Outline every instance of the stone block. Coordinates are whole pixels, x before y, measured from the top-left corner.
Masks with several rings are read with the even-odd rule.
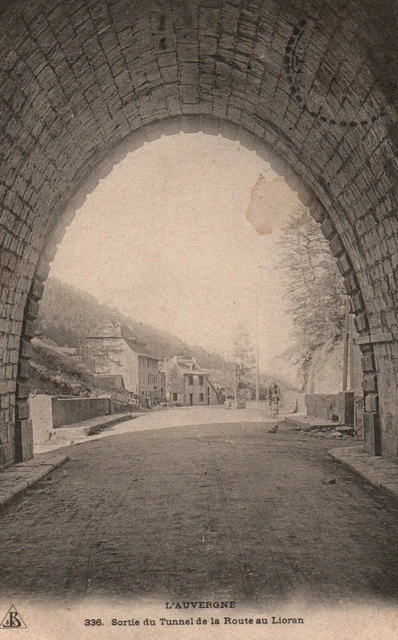
[[[45,247],[44,252],[45,259],[50,263],[52,262],[56,254],[57,250],[57,244],[51,240],[49,241],[48,241]]]
[[[358,333],[362,333],[364,331],[368,328],[368,322],[367,317],[365,313],[361,313],[355,316],[355,323],[356,329]]]
[[[366,452],[376,456],[382,455],[382,445],[380,421],[379,413],[367,413],[365,412],[363,417],[364,419],[363,425],[364,433],[364,448]]]
[[[347,276],[352,272],[352,268],[349,260],[347,255],[343,254],[338,260],[337,262],[339,270],[342,276],[346,277]],[[355,287],[354,291],[357,288]]]
[[[377,413],[378,411],[378,394],[374,393],[370,393],[365,396],[365,411],[368,413]]]
[[[32,357],[33,350],[32,346],[31,341],[26,339],[21,339],[20,349],[20,353],[21,357],[28,359]]]
[[[26,339],[30,339],[34,337],[35,333],[36,321],[32,320],[30,320],[26,318],[23,327],[23,337]]]
[[[28,319],[33,321],[37,319],[38,314],[39,306],[38,302],[33,299],[33,298],[29,296],[27,300],[27,303],[25,309],[25,314]]]
[[[23,401],[18,401],[16,407],[16,416],[18,420],[27,420],[29,417],[29,406],[27,402]]]
[[[27,383],[23,382],[17,382],[16,387],[16,391],[18,399],[22,400],[24,399],[26,400],[29,396],[29,386]]]
[[[17,462],[22,462],[33,458],[33,435],[32,424],[29,419],[25,419],[21,420],[17,420],[15,426],[15,458]]]
[[[373,351],[368,351],[364,353],[362,353],[362,367],[364,372],[371,372],[375,370],[375,361]]]
[[[32,284],[30,294],[34,300],[39,301],[42,297],[44,289],[44,287],[43,282],[35,278]]]
[[[364,373],[363,382],[364,387],[364,391],[367,393],[372,392],[376,392],[377,390],[377,375],[372,373]]]
[[[341,257],[345,250],[343,245],[338,235],[333,236],[329,241],[329,244],[332,255],[337,258]]]
[[[351,308],[352,312],[357,313],[364,310],[364,306],[361,294],[359,292],[355,293],[351,296]]]
[[[321,228],[324,235],[327,239],[331,239],[336,233],[336,231],[334,227],[329,218],[326,218],[321,224]]]
[[[23,380],[27,380],[30,376],[30,366],[28,361],[24,360],[20,360],[18,364],[18,376]]]

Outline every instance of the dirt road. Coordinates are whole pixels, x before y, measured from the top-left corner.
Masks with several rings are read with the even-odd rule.
[[[238,423],[193,425],[120,434],[65,449],[71,460],[37,485],[0,515],[1,533],[1,595],[68,597],[95,596],[159,597],[166,601],[184,598],[235,598],[242,602],[263,603],[300,597],[311,603],[336,603],[344,599],[398,598],[398,504],[357,479],[329,457],[326,451],[336,445],[334,440],[290,432],[268,433],[269,424]]]

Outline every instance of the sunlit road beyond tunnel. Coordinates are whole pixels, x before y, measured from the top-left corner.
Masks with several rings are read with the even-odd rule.
[[[398,507],[395,502],[364,483],[330,458],[327,452],[333,445],[331,438],[318,439],[302,433],[282,431],[269,433],[269,423],[230,423],[157,429],[108,437],[65,449],[71,459],[1,513],[1,558],[2,594],[11,596],[54,597],[109,596],[161,598],[164,602],[185,599],[233,598],[241,603],[262,604],[303,598],[310,604],[337,603],[346,600],[364,601],[373,598],[395,599],[398,595],[397,550]]]

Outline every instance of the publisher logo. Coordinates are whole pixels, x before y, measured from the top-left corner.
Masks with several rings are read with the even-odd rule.
[[[0,629],[25,629],[27,628],[22,618],[17,610],[13,604],[7,612],[2,621],[0,625]]]

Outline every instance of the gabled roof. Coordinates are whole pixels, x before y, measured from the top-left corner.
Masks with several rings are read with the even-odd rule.
[[[151,354],[146,346],[139,343],[133,342],[135,341],[125,339],[126,343],[128,344],[129,348],[139,355],[143,355],[155,360],[157,360],[158,359],[154,357]]]
[[[206,371],[198,369],[196,369],[192,371],[184,371],[182,375],[186,376],[193,375],[207,376],[209,375]]]
[[[125,325],[121,325],[120,329],[121,335],[132,351],[139,355],[144,355],[151,358],[155,359],[150,353],[144,342],[139,340],[138,337],[134,334],[132,330]]]
[[[139,339],[130,328],[123,324],[121,324],[120,327],[120,331],[121,337],[123,337],[127,342],[128,340],[135,341],[143,345],[146,344],[139,340]]]
[[[192,369],[191,365],[187,364],[188,363],[181,361],[179,361],[175,363],[179,368],[191,371],[195,371],[197,369]]]
[[[118,322],[108,321],[101,326],[97,331],[95,336],[88,336],[89,339],[98,338],[103,338],[107,339],[114,338],[122,338],[126,342],[130,349],[134,351],[136,354],[146,356],[156,360],[150,353],[144,342],[139,340],[139,339],[129,327]]]
[[[181,375],[204,375],[208,376],[211,375],[211,371],[203,368],[198,364],[196,360],[188,356],[175,356],[172,358],[170,358],[165,361],[161,369],[161,371],[167,372],[167,370],[174,366],[180,371]],[[194,368],[191,366],[194,365]]]

